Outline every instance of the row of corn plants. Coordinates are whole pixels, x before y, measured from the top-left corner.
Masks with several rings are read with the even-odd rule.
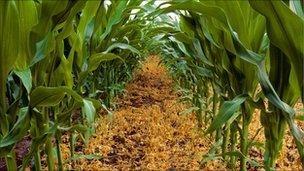
[[[179,16],[179,22],[170,22],[165,18],[156,17],[164,23],[155,27],[151,34],[156,39],[162,40],[163,61],[170,69],[183,94],[183,99],[189,101],[194,105],[185,112],[195,111],[199,128],[207,124],[208,128],[204,133],[213,135],[215,140],[214,147],[206,154],[201,162],[202,166],[210,159],[221,158],[227,162],[229,168],[233,170],[237,169],[246,170],[248,164],[259,166],[257,162],[249,159],[248,154],[250,147],[255,146],[264,148],[264,169],[269,170],[275,169],[275,164],[281,150],[286,129],[288,126],[296,143],[302,164],[304,164],[304,133],[295,123],[295,118],[302,118],[292,109],[296,103],[303,100],[304,89],[303,84],[304,38],[303,31],[304,27],[303,2],[299,1],[257,1],[253,0],[245,1],[197,1],[180,1],[164,2],[155,13],[151,14],[152,18],[172,12]],[[258,129],[255,135],[263,128],[266,140],[261,146],[254,138],[249,140],[249,125],[253,117],[255,109],[262,111],[260,121],[263,127]],[[265,105],[266,99],[270,104]],[[236,164],[239,159],[240,165]]]
[[[143,1],[137,0],[85,1],[81,0],[67,1],[50,1],[38,0],[12,1],[0,1],[0,128],[0,159],[4,158],[8,170],[26,169],[29,165],[33,170],[42,170],[41,160],[44,153],[46,157],[48,170],[63,170],[63,162],[60,146],[63,134],[69,134],[70,140],[70,160],[79,157],[74,151],[76,141],[88,142],[90,136],[94,134],[96,111],[102,107],[108,108],[113,106],[113,100],[116,95],[122,92],[125,83],[131,78],[133,70],[137,67],[143,56],[137,49],[145,49],[145,36],[141,27],[147,23],[143,18],[146,7],[141,5]],[[30,149],[22,161],[22,166],[17,165],[16,156],[14,149],[17,143],[25,136],[29,136],[31,140]]]

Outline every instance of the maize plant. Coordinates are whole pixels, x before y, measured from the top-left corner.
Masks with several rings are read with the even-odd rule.
[[[246,170],[247,163],[255,163],[248,158],[249,149],[256,144],[254,139],[249,140],[249,127],[256,109],[261,111],[260,121],[263,127],[266,140],[263,145],[265,149],[264,156],[264,169],[274,171],[276,162],[282,148],[283,140],[287,127],[292,134],[303,165],[304,161],[304,132],[295,124],[296,113],[292,107],[299,101],[303,104],[304,90],[303,62],[304,22],[303,2],[298,0],[270,1],[245,0],[241,1],[203,0],[163,1],[156,9],[155,0],[145,2],[138,0],[69,0],[59,1],[33,0],[21,1],[0,1],[0,157],[5,159],[7,170],[24,170],[29,167],[34,170],[43,170],[42,161],[45,157],[48,170],[63,170],[64,160],[61,154],[62,135],[69,135],[70,161],[80,157],[75,153],[75,142],[88,143],[95,130],[96,111],[102,108],[115,108],[115,98],[124,91],[125,84],[131,80],[133,72],[148,53],[161,51],[163,62],[169,69],[183,96],[181,100],[189,101],[193,106],[183,113],[195,112],[198,129],[214,139],[214,146],[202,159],[201,166],[216,156],[221,156],[231,170]],[[22,158],[22,165],[18,164],[14,148],[23,137],[30,137],[31,142],[29,152]],[[264,101],[270,101],[266,106]],[[172,12],[177,18],[172,17]],[[257,129],[257,135],[261,129]]]
[[[140,27],[147,23],[143,18],[144,8],[132,14],[132,10],[137,8],[141,5],[141,1],[80,1],[39,1],[0,1],[1,34],[0,81],[1,86],[0,91],[0,123],[1,127],[0,136],[0,158],[5,157],[6,165],[8,170],[26,169],[29,165],[36,170],[42,170],[41,160],[43,151],[47,159],[47,166],[49,170],[63,170],[63,160],[61,154],[60,145],[63,133],[68,133],[70,138],[70,157],[75,158],[74,150],[76,141],[83,140],[86,144],[89,138],[94,132],[96,110],[103,105],[110,107],[111,99],[121,92],[125,83],[130,79],[132,71],[136,68],[143,56],[137,49],[142,48],[144,36]],[[29,136],[31,140],[30,150],[23,159],[22,165],[17,164],[14,147],[24,136]],[[74,117],[78,110],[82,115]],[[101,93],[105,94],[104,98],[99,98]]]
[[[209,118],[211,123],[206,133],[216,132],[215,144],[220,144],[222,157],[228,162],[230,169],[236,170],[236,157],[240,158],[240,170],[246,170],[246,162],[254,162],[247,159],[248,150],[253,143],[248,140],[248,128],[256,108],[262,111],[261,122],[264,128],[266,140],[265,144],[264,167],[268,170],[273,169],[277,158],[281,149],[286,127],[288,125],[294,137],[303,164],[303,131],[294,123],[295,112],[292,108],[298,100],[302,100],[303,96],[303,34],[296,36],[304,28],[302,3],[298,1],[283,2],[279,1],[203,1],[197,1],[169,2],[162,4],[156,13],[163,14],[174,11],[180,17],[179,26],[170,26],[165,38],[170,40],[163,46],[164,60],[174,73],[174,77],[183,80],[178,81],[180,87],[193,95],[185,97],[193,101],[197,113],[198,123],[200,127],[203,116],[208,114],[206,107],[212,104],[214,110]],[[213,104],[207,97],[212,88]],[[262,104],[266,97],[270,103],[268,107]],[[255,93],[260,85],[264,93]],[[216,106],[220,106],[217,113]],[[239,143],[236,138],[240,137]],[[207,160],[203,159],[202,164]],[[206,103],[202,107],[201,103]],[[165,4],[168,6],[161,7]]]

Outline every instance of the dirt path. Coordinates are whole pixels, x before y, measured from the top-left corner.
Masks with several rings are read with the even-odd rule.
[[[187,109],[187,105],[178,102],[179,96],[172,88],[173,82],[164,66],[160,64],[159,58],[155,56],[151,56],[144,63],[141,68],[136,72],[132,81],[126,88],[126,94],[118,100],[118,110],[113,113],[112,123],[106,115],[99,119],[95,136],[90,139],[89,145],[85,148],[76,149],[78,154],[98,154],[102,156],[102,159],[81,159],[72,164],[68,162],[64,167],[70,170],[72,169],[81,170],[185,170],[199,170],[199,162],[212,146],[213,141],[207,137],[203,138],[196,129],[196,122],[195,117],[192,113],[184,116],[178,114]],[[284,170],[300,169],[300,161],[289,131],[285,138],[283,149],[278,161],[277,167]],[[221,160],[209,161],[203,170],[227,170],[226,166]],[[259,149],[253,147],[249,151],[249,157],[263,164],[263,152]],[[257,112],[250,126],[250,140],[255,135],[255,131],[261,126],[259,120],[259,112]],[[68,158],[68,146],[63,144],[63,154],[64,158]],[[266,141],[262,130],[256,138],[261,142]],[[257,168],[252,167],[248,167],[249,170],[257,170]]]
[[[73,166],[74,169],[103,170],[111,170],[116,169],[123,170],[146,169],[160,170],[169,169],[174,170],[175,168],[189,170],[198,169],[202,154],[206,153],[212,143],[211,140],[201,138],[195,128],[196,124],[195,117],[190,115],[184,116],[179,116],[179,113],[185,110],[186,106],[177,102],[178,96],[172,89],[172,80],[163,66],[159,64],[159,59],[154,56],[150,56],[142,67],[135,75],[133,81],[126,87],[127,93],[122,99],[118,100],[120,108],[113,115],[112,129],[109,129],[110,123],[108,118],[104,118],[97,126],[97,135],[91,139],[88,147],[84,149],[84,154],[101,154],[104,159],[94,160],[80,160],[77,164]],[[68,164],[66,168],[72,168]],[[212,164],[207,167],[213,168]]]

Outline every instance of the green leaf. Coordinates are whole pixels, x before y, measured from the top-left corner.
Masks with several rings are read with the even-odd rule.
[[[31,145],[29,151],[25,156],[22,161],[22,166],[21,170],[25,170],[25,169],[28,165],[31,160],[33,155],[39,150],[39,146],[40,148],[51,136],[55,135],[57,128],[57,126],[59,125],[55,124],[54,125],[47,130],[48,131],[43,132],[43,134],[33,138],[31,142]]]
[[[126,9],[127,1],[118,1],[118,3],[115,9],[115,11],[114,15],[110,16],[109,20],[107,24],[106,29],[102,35],[101,36],[99,41],[103,41],[103,40],[112,30],[113,25],[117,24],[118,23],[119,23],[122,18],[122,15],[125,9]]]
[[[203,77],[212,77],[212,73],[211,70],[208,69],[203,67],[196,66],[196,68],[197,74]]]
[[[301,5],[301,0],[292,0],[294,1],[290,1],[291,5],[294,7],[296,14],[303,18],[304,17],[303,4],[303,0]]]
[[[6,105],[5,98],[5,92],[6,88],[5,88],[7,76],[13,67],[14,63],[15,63],[19,53],[19,47],[20,33],[19,29],[20,26],[18,12],[15,1],[0,1],[0,24],[1,22],[0,31],[0,115],[1,115],[6,112],[5,109],[6,108],[5,103]]]
[[[28,107],[23,107],[25,108],[21,108],[18,113],[18,119],[16,123],[14,124],[13,128],[9,131],[8,135],[7,135],[0,140],[0,148],[3,148],[8,146],[14,144],[23,138],[28,132],[28,130],[30,126],[30,117],[28,113]]]
[[[86,39],[86,36],[85,36],[89,26],[89,21],[90,23],[92,19],[95,15],[101,3],[101,1],[87,1],[85,6],[82,12],[82,16],[79,22],[77,30],[79,30],[79,33],[81,34],[81,38],[83,39]]]
[[[46,35],[50,33],[52,29],[54,29],[57,23],[56,23],[55,19],[56,19],[55,15],[59,14],[60,12],[64,11],[68,3],[68,1],[42,1],[40,8],[41,14],[40,12],[38,23],[35,27],[32,28],[32,31],[30,37],[30,46],[35,46],[37,42],[38,42],[45,38],[45,34]],[[32,47],[32,54],[34,54],[36,50],[34,48],[36,47]]]
[[[127,49],[137,54],[141,54],[140,51],[139,51],[135,48],[132,46],[128,44],[122,43],[115,43],[113,44],[107,48],[108,49],[104,52],[107,53],[108,53],[112,50],[116,48],[125,49]]]
[[[15,63],[15,66],[16,70],[26,70],[26,69],[29,65],[33,56],[33,54],[31,54],[31,49],[29,48],[33,45],[29,44],[30,40],[30,33],[32,28],[37,24],[38,20],[38,14],[37,7],[34,1],[16,1],[18,9],[18,13],[20,18],[20,24],[23,28],[19,30],[21,35],[20,36],[20,46],[19,44],[20,49],[18,57],[18,59]]]
[[[55,49],[56,43],[54,38],[52,32],[49,32],[42,40],[36,43],[36,47],[37,51],[36,51],[35,55],[31,61],[30,66],[32,66],[43,59]]]
[[[303,66],[304,54],[303,44],[304,40],[304,35],[299,33],[303,32],[304,24],[304,19],[298,16],[293,12],[289,8],[286,4],[281,1],[257,1],[249,0],[250,4],[253,8],[259,12],[267,18],[267,32],[270,40],[272,44],[281,49],[289,59],[292,66],[293,73],[296,74],[297,81],[299,90],[300,88],[303,94],[303,83],[304,85],[303,76],[304,70]]]
[[[223,137],[222,137],[214,143],[212,144],[212,148],[210,149],[206,155],[205,154],[203,158],[200,162],[200,165],[203,166],[209,161],[212,160],[219,159],[222,157],[217,157],[217,155],[215,154],[220,148],[223,143]]]
[[[82,97],[79,95],[74,91],[69,88],[64,86],[56,87],[46,87],[40,86],[36,88],[35,88],[30,95],[30,105],[31,107],[42,106],[55,106],[59,104],[65,96],[67,94],[71,96],[76,100],[79,102],[82,102]]]
[[[96,111],[93,104],[90,100],[83,99],[83,104],[82,111],[85,115],[88,121],[89,125],[94,125],[95,121],[95,117]]]
[[[86,98],[84,99],[88,100],[92,102],[95,109],[97,110],[101,108],[102,106],[101,102],[99,100],[91,98]]]
[[[88,71],[92,72],[93,71],[97,69],[101,62],[103,62],[110,61],[115,59],[119,59],[123,61],[124,61],[121,57],[115,54],[111,53],[95,53],[97,54],[93,54],[89,59],[89,67]]]
[[[287,119],[289,126],[293,135],[302,146],[304,142],[304,134],[295,124],[293,120],[295,113],[293,109],[288,105],[282,101],[275,91],[269,80],[264,64],[265,56],[260,55],[246,48],[240,40],[239,41],[238,35],[232,28],[228,21],[226,15],[222,9],[214,6],[208,6],[198,2],[190,1],[191,2],[186,2],[172,5],[166,8],[160,10],[159,12],[163,13],[168,12],[175,10],[187,10],[200,13],[211,16],[221,22],[229,31],[232,38],[233,43],[235,51],[228,49],[242,59],[256,66],[258,70],[258,78],[261,85],[264,93],[271,103],[282,110],[286,112],[285,118]],[[274,29],[279,28],[293,30],[288,28],[295,27],[297,31],[299,27],[302,27],[303,23],[302,19],[297,18],[298,16],[292,12],[287,7],[283,5],[281,1],[250,1],[251,5],[257,5],[260,10],[266,13],[267,7],[263,7],[264,2],[270,8],[273,14],[268,14],[273,16],[277,12],[284,20],[291,20],[295,19],[300,24],[296,26],[294,22],[290,23],[290,27],[288,24],[284,24],[284,27],[279,26],[271,28]],[[291,46],[295,53],[294,58],[292,63],[296,63],[293,67],[297,72],[298,70],[297,76],[298,80],[302,80],[303,76],[303,67],[301,58],[304,56],[301,47],[303,41],[298,41],[303,39],[303,36],[298,36],[301,38],[295,38],[294,40],[295,35],[288,32],[287,36],[284,34],[285,38],[290,36],[291,39],[286,42],[290,42],[289,43],[288,47]],[[275,44],[279,47],[286,50],[287,47],[282,48],[282,44],[277,43],[283,41],[280,38],[280,34],[278,34],[275,38],[275,40],[279,41]],[[272,32],[274,33],[281,33],[285,31],[280,30]],[[287,11],[286,16],[282,16],[285,9]],[[276,19],[277,15],[273,20],[275,26],[275,21],[281,21]],[[286,52],[292,53],[290,49]],[[275,3],[276,5],[271,4]]]
[[[26,89],[28,94],[30,93],[32,86],[32,78],[30,68],[27,68],[27,69],[19,71],[20,70],[14,70],[14,72],[21,80],[23,84]]]
[[[76,131],[80,133],[85,134],[88,130],[88,129],[85,125],[79,124],[75,124],[77,125],[74,125],[70,127],[58,127],[58,130],[63,131],[67,131],[71,132]]]
[[[65,9],[68,13],[66,20],[61,32],[58,34],[57,39],[61,41],[62,40],[66,38],[70,35],[72,34],[74,25],[73,24],[75,17],[75,15],[81,11],[84,7],[87,2],[85,1],[74,1],[73,4],[71,0],[69,3],[69,7]]]
[[[30,96],[30,105],[31,107],[42,106],[55,106],[59,104],[61,102],[65,95],[65,93],[62,89],[55,87],[40,87],[42,86],[35,88],[32,92]]]
[[[84,71],[80,73],[79,78],[78,84],[82,85],[84,82],[84,81],[88,75],[89,74],[94,71],[99,67],[100,63],[109,61],[113,60],[118,59],[122,60],[124,63],[124,60],[119,56],[115,54],[111,53],[96,53],[89,57],[89,62],[88,60],[89,65],[87,69],[87,70]]]
[[[243,94],[238,96],[237,96],[231,101],[225,101],[222,106],[221,106],[218,114],[207,130],[205,134],[210,133],[222,127],[228,120],[232,120],[233,121],[239,114],[237,111],[242,103],[244,103],[248,96],[248,95]]]

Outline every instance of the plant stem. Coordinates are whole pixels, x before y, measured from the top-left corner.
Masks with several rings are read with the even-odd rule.
[[[2,135],[6,135],[8,132],[9,122],[8,122],[6,114],[7,110],[6,94],[5,93],[6,87],[5,83],[2,85],[0,85],[0,121],[1,133]]]
[[[225,154],[227,152],[227,148],[229,140],[230,134],[230,125],[227,125],[226,123],[225,127],[226,127],[224,131],[223,139],[222,150],[222,154]],[[227,160],[228,156],[223,156],[224,160]]]
[[[61,152],[60,143],[58,139],[56,137],[56,143],[57,151],[58,165],[58,169],[59,171],[63,171],[63,166]]]
[[[34,158],[34,162],[35,170],[42,170],[40,157],[40,153],[39,146],[36,153],[35,151]]]
[[[241,151],[244,156],[247,156],[248,150],[248,141],[249,127],[250,119],[248,119],[246,110],[245,105],[246,104],[242,104],[241,108],[242,114],[242,128],[241,145]],[[246,159],[245,157],[241,157],[240,162],[240,170],[245,171],[243,170],[247,170],[246,167]]]
[[[55,167],[54,162],[54,158],[52,142],[52,137],[48,137],[48,139],[46,141],[45,147],[45,151],[47,155],[48,170],[51,171],[53,171]],[[48,109],[46,107],[45,112],[46,112],[45,115],[45,131],[48,131],[49,127],[49,115],[50,113]]]
[[[265,131],[266,142],[265,145],[264,161],[265,169],[268,170],[275,170],[275,164],[280,152],[283,144],[283,140],[285,131],[287,125],[286,120],[282,114],[282,111],[278,109],[275,109],[275,112],[270,115],[265,119],[263,120],[267,120],[267,121],[264,127]],[[264,117],[266,117],[265,114]]]
[[[75,141],[74,143],[75,139],[74,136],[75,138],[75,132],[72,132],[69,138],[70,146],[70,155],[72,156],[69,156],[73,159],[75,154],[74,152],[75,150]],[[74,163],[74,159],[73,161],[72,159],[72,165]]]
[[[230,151],[234,151],[236,150],[237,134],[237,125],[235,124],[238,124],[234,122],[233,124],[232,122],[231,129],[230,140],[231,144]],[[236,170],[235,168],[236,162],[236,158],[235,156],[231,156],[230,159],[229,163],[228,164],[231,170]]]
[[[9,130],[9,122],[8,122],[6,114],[7,110],[6,94],[5,93],[6,87],[5,83],[3,83],[0,88],[0,124],[1,130],[0,134],[4,135],[4,136],[8,134]],[[5,158],[6,163],[8,171],[9,170],[17,170],[17,164],[16,162],[14,149],[8,153]]]
[[[247,146],[248,142],[248,129],[249,125],[248,124],[244,124],[243,122],[242,136],[241,141],[241,151],[244,156],[247,156],[248,150]],[[246,159],[245,157],[241,157],[240,164],[240,168],[242,171],[246,170]]]
[[[57,131],[55,135],[56,141],[56,145],[57,155],[58,165],[58,169],[59,171],[63,171],[63,165],[62,160],[61,149],[60,145],[61,141],[59,140],[61,140],[61,136],[62,136],[60,131],[58,131],[58,133]],[[57,107],[59,106],[55,107],[54,118],[56,123],[58,123],[58,119],[57,116],[59,113],[59,107]]]
[[[17,170],[17,166],[15,154],[14,148],[13,150],[9,152],[9,154],[5,157],[7,168],[7,170]]]

